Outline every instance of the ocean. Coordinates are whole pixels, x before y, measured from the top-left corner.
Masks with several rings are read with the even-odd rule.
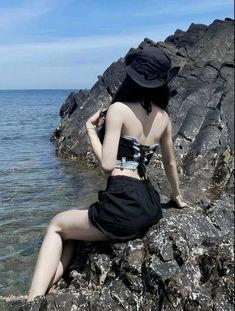
[[[58,213],[65,210],[85,208],[97,199],[97,193],[104,181],[104,177],[100,175],[91,168],[83,168],[76,162],[57,158],[55,152],[55,146],[50,140],[51,135],[60,121],[59,110],[63,102],[72,90],[34,90],[10,91],[0,91],[0,295],[4,296],[13,295],[24,295],[28,293],[40,245],[46,228],[51,218]]]

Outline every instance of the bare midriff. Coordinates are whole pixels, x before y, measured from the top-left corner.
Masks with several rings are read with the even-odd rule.
[[[118,168],[114,168],[111,173],[110,175],[113,176],[120,175],[124,175],[139,179],[143,179],[139,176],[137,169],[128,169]]]

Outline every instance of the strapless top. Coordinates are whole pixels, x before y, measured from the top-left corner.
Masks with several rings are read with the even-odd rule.
[[[136,138],[125,134],[120,136],[120,138],[115,168],[136,169],[137,167],[140,177],[145,177],[146,169],[145,165],[148,165],[152,157],[155,152],[158,145],[159,144],[155,144],[151,146],[147,146],[139,143],[139,142]]]

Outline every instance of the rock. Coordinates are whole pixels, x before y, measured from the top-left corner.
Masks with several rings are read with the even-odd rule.
[[[104,311],[109,310],[164,311],[191,311],[195,310],[216,311],[233,311],[234,301],[234,256],[233,231],[234,227],[233,198],[233,156],[234,152],[233,121],[233,74],[234,68],[233,57],[234,51],[233,20],[215,20],[210,26],[192,24],[187,31],[177,30],[174,35],[159,43],[170,55],[175,65],[180,65],[182,68],[177,78],[170,83],[171,97],[168,110],[173,126],[174,143],[181,185],[182,194],[193,208],[178,210],[168,198],[170,189],[161,165],[161,155],[160,150],[155,154],[147,171],[155,187],[160,191],[163,202],[163,217],[158,224],[150,228],[143,238],[123,243],[97,242],[78,242],[77,254],[61,280],[51,288],[47,296],[36,299],[30,310],[75,310]],[[87,118],[104,104],[108,108],[112,98],[125,76],[123,57],[109,67],[90,90],[70,94],[63,105],[60,112],[62,119],[53,137],[57,145],[57,155],[78,159],[86,165],[97,165],[96,159],[92,155],[84,129]],[[2,297],[0,301],[0,309],[7,310],[28,310],[24,298],[6,298]],[[156,44],[151,40],[146,38],[139,46]]]
[[[64,287],[65,281],[54,286],[46,296],[38,296],[34,303],[28,306],[23,304],[20,310],[105,310],[195,310],[232,310],[234,302],[234,256],[232,232],[228,228],[231,224],[232,220],[229,214],[221,225],[222,229],[217,225],[222,218],[216,212],[216,208],[221,206],[222,199],[216,202],[211,209],[201,212],[190,209],[177,209],[169,205],[164,210],[164,216],[157,225],[150,228],[143,239],[137,239],[124,243],[96,242],[78,242],[77,254],[76,258],[71,264],[67,272],[71,276]],[[227,200],[229,207],[232,213],[232,200]],[[14,302],[8,301],[7,306],[11,305],[13,311]]]
[[[216,229],[217,228],[221,233],[224,236],[231,234],[232,235],[234,231],[234,199],[232,196],[224,194],[223,197],[216,201],[210,204],[210,206],[206,210],[204,214],[207,218],[208,216]]]
[[[171,93],[176,95],[171,97],[169,104],[169,114],[173,124],[174,144],[181,174],[180,178],[187,181],[188,187],[192,189],[195,195],[191,197],[191,204],[196,205],[203,189],[203,196],[205,201],[217,199],[226,188],[232,189],[228,184],[231,180],[234,168],[233,161],[223,161],[223,155],[229,148],[232,157],[234,150],[234,126],[232,117],[234,92],[233,82],[234,78],[234,42],[233,29],[234,21],[230,19],[216,20],[210,25],[192,24],[187,31],[177,30],[174,35],[168,37],[164,42],[158,42],[170,55],[175,65],[181,66],[181,70],[178,76],[169,84]],[[86,119],[102,105],[108,107],[112,98],[125,76],[123,57],[110,66],[98,80],[90,91],[74,93],[70,94],[61,109],[60,113],[62,117],[61,123],[54,133],[53,137],[57,144],[57,152],[58,156],[75,158],[86,165],[96,166],[97,162],[92,153],[88,143],[88,139],[84,129]],[[151,39],[145,38],[139,47],[156,44]],[[163,175],[155,170],[156,178],[161,179]],[[150,165],[150,170],[154,170],[153,161]]]
[[[82,105],[86,98],[89,92],[88,90],[81,90],[78,92],[72,92],[67,98],[62,106],[60,110],[60,114],[61,118],[68,117],[78,108],[78,109],[82,109]]]

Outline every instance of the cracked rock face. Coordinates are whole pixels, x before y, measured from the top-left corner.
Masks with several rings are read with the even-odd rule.
[[[158,224],[150,228],[143,239],[132,240],[126,243],[78,242],[77,256],[68,269],[63,279],[51,289],[46,297],[38,297],[31,305],[23,306],[24,298],[0,300],[0,310],[75,310],[104,311],[109,310],[164,311],[232,311],[234,304],[234,252],[233,234],[234,230],[233,169],[234,138],[233,134],[234,66],[234,43],[233,20],[227,19],[223,21],[217,19],[209,26],[192,24],[186,32],[179,30],[159,44],[170,54],[174,64],[182,67],[178,76],[169,85],[175,95],[171,97],[168,110],[173,126],[175,154],[177,159],[182,194],[193,208],[180,210],[168,202],[169,188],[165,175],[159,164],[161,158],[160,149],[146,169],[154,185],[159,189],[163,203],[163,217]],[[112,97],[125,77],[123,57],[107,69],[90,91],[82,91],[70,94],[59,112],[63,120],[54,133],[58,156],[77,158],[86,165],[95,165],[84,129],[87,118],[104,104],[108,107]],[[146,39],[139,46],[153,44],[152,40]]]
[[[234,95],[234,23],[231,19],[215,20],[210,26],[192,24],[186,32],[177,29],[174,35],[168,37],[164,42],[158,42],[167,52],[175,65],[182,66],[179,74],[169,85],[173,95],[170,100],[168,110],[173,126],[175,152],[180,172],[188,188],[193,190],[193,194],[190,199],[192,204],[203,205],[218,198],[225,191],[231,194],[232,190],[234,138],[233,106]],[[125,77],[124,59],[121,58],[110,66],[98,80],[90,91],[85,90],[70,94],[61,108],[60,113],[62,119],[60,124],[54,133],[53,138],[57,146],[57,155],[74,158],[87,165],[96,165],[96,161],[90,149],[85,131],[85,123],[89,116],[103,105],[108,107],[113,96]],[[149,166],[150,176],[153,171],[153,179],[161,181],[162,189],[162,194],[167,195],[169,188],[164,175],[159,169],[154,169],[154,159]],[[150,39],[145,39],[140,46],[155,44]],[[161,158],[160,151],[158,157]]]

